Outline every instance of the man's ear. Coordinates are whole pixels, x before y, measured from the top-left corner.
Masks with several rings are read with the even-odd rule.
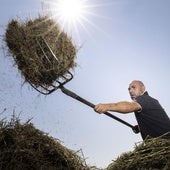
[[[142,91],[144,94],[145,90],[145,86],[142,86]]]

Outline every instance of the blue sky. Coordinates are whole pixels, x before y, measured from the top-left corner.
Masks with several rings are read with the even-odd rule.
[[[71,34],[72,38],[78,46],[82,46],[77,55],[77,60],[78,66],[74,72],[74,79],[64,86],[95,104],[103,102],[115,102],[123,100],[130,100],[127,89],[130,81],[134,79],[139,79],[144,82],[150,95],[157,98],[170,116],[170,107],[168,98],[170,95],[170,80],[169,76],[170,70],[169,63],[170,47],[169,49],[170,39],[170,24],[169,20],[170,12],[170,0],[145,0],[141,1],[131,0],[92,0],[88,3],[95,4],[104,4],[90,9],[96,15],[89,15],[88,19],[94,24],[90,24],[84,21],[85,29],[80,25],[78,25],[79,37],[74,32],[74,28]],[[104,115],[100,115],[96,113],[89,107],[67,96],[58,90],[47,96],[40,95],[33,89],[27,83],[23,84],[24,80],[21,76],[16,66],[13,66],[13,60],[9,57],[5,57],[1,48],[0,55],[0,118],[9,117],[14,112],[19,115],[22,121],[32,118],[32,121],[36,127],[61,140],[64,146],[74,150],[82,149],[87,162],[98,167],[106,167],[112,160],[117,158],[121,153],[133,150],[135,143],[142,141],[141,136],[133,133],[130,128]],[[10,19],[18,17],[24,19],[31,17],[35,17],[42,12],[42,4],[41,0],[17,0],[13,1],[9,0],[1,0],[0,13],[1,18],[0,25],[0,35],[4,35],[5,28]],[[133,113],[122,115],[124,114],[112,113],[135,126],[136,122]],[[6,108],[5,112],[2,111]]]

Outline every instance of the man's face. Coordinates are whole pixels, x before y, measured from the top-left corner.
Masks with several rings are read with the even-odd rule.
[[[133,100],[137,97],[143,95],[145,88],[142,84],[136,81],[132,81],[129,86],[128,90],[131,98]]]

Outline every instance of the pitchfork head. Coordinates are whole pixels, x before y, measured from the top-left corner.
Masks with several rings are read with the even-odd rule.
[[[68,72],[63,76],[61,76],[50,85],[47,87],[46,85],[42,85],[38,86],[38,87],[28,80],[27,81],[34,89],[42,94],[46,95],[50,94],[56,90],[62,87],[73,78],[73,76],[71,72],[70,71],[66,71]]]
[[[34,89],[42,94],[46,95],[50,94],[59,88],[60,88],[65,84],[71,80],[72,80],[73,76],[73,74],[69,71],[68,71],[63,75],[59,76],[53,83],[47,86],[48,85],[41,85],[37,86],[32,83],[31,81],[27,80],[28,82]],[[54,53],[45,39],[46,38],[41,37],[37,37],[36,40],[39,47],[41,51],[44,56],[45,59],[49,62],[50,62],[48,55],[49,53],[50,55],[50,56],[54,57],[57,62],[59,63],[59,59],[58,58]],[[45,49],[44,51],[44,47],[45,45]]]

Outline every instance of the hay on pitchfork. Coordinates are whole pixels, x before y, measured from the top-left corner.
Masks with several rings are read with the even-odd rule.
[[[170,168],[170,139],[166,138],[166,136],[170,135],[170,133],[168,133],[164,135],[156,138],[151,139],[147,139],[144,141],[136,145],[134,151],[124,153],[114,161],[108,166],[107,170],[153,170],[169,170]]]
[[[67,71],[76,67],[75,57],[76,58],[77,49],[71,38],[61,29],[55,20],[50,18],[47,16],[40,16],[34,20],[30,19],[23,21],[13,19],[8,23],[5,34],[4,39],[7,45],[9,53],[12,55],[18,68],[27,81],[33,84],[37,87],[42,85],[47,87],[51,85],[55,80],[67,73]],[[52,53],[47,47],[46,42],[52,50]]]
[[[58,140],[51,137],[47,134],[35,128],[32,123],[28,122],[21,124],[18,118],[12,118],[11,121],[3,121],[5,120],[0,121],[0,169],[3,170],[42,170],[90,170],[91,168],[87,166],[85,160],[80,155],[80,151],[76,152],[66,148]]]

